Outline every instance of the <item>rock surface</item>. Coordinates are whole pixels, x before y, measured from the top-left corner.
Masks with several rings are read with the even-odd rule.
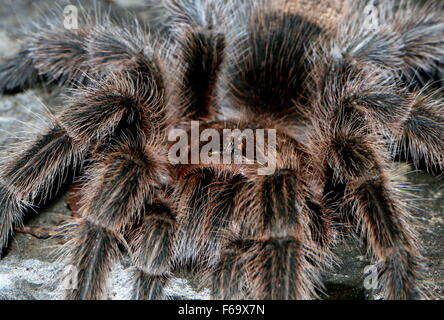
[[[56,299],[61,297],[63,289],[57,280],[61,274],[61,265],[55,261],[51,253],[60,243],[58,239],[44,240],[35,238],[29,234],[17,233],[7,254],[0,262],[0,299]],[[424,246],[424,254],[428,260],[428,271],[426,277],[435,296],[442,299],[444,295],[444,199],[442,181],[421,173],[411,173],[406,176],[409,182],[418,186],[415,192],[423,200],[420,204],[423,210],[418,214],[425,227],[421,230],[421,240]],[[10,143],[31,127],[42,122],[40,115],[47,109],[55,111],[57,99],[41,91],[31,90],[12,97],[0,96],[0,144],[2,152],[7,152]],[[363,270],[369,263],[352,240],[338,246],[336,252],[341,262],[334,272],[325,275],[328,299],[354,299],[377,298],[363,288]],[[10,6],[0,12],[0,59],[12,54],[19,48],[16,39],[17,27],[24,21],[30,20],[36,13],[30,1],[22,0],[10,0]],[[27,225],[52,228],[59,225],[70,213],[66,206],[66,195],[62,195],[38,215],[34,215],[28,219]],[[129,299],[131,267],[124,263],[116,266],[112,274],[110,299]],[[176,278],[168,290],[168,294],[174,298],[205,299],[209,297],[207,290],[197,291],[187,280]],[[39,1],[50,5],[65,1]],[[131,1],[131,5],[140,5],[141,1]]]

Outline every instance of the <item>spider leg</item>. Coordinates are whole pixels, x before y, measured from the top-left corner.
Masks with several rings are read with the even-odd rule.
[[[430,96],[422,94],[430,88],[425,87],[442,65],[444,25],[442,21],[442,5],[434,2],[423,7],[410,1],[390,1],[387,12],[393,14],[379,26],[370,27],[364,24],[362,12],[357,12],[358,20],[344,26],[328,48],[321,48],[319,57],[313,60],[313,70],[308,86],[312,88],[314,107],[314,141],[313,150],[320,152],[317,157],[325,162],[326,191],[330,204],[335,202],[342,214],[347,214],[346,220],[356,224],[362,232],[362,237],[368,245],[374,258],[381,266],[381,285],[384,296],[389,299],[401,299],[422,298],[420,283],[422,268],[420,254],[414,231],[414,219],[408,208],[401,202],[402,194],[389,177],[390,150],[387,146],[403,137],[407,154],[411,155],[415,164],[425,161],[429,172],[440,168],[442,160],[442,141],[441,106]],[[401,89],[403,81],[412,87],[414,94]]]
[[[229,299],[242,297],[242,293],[245,288],[249,289],[251,293],[247,298],[260,299],[310,299],[316,297],[316,288],[320,286],[318,273],[323,267],[317,250],[326,248],[317,247],[307,226],[313,223],[304,197],[307,193],[298,172],[290,170],[282,169],[277,170],[275,174],[261,178],[257,177],[252,182],[245,184],[237,196],[243,198],[244,204],[238,204],[235,209],[234,227],[226,241],[221,253],[220,261],[216,268],[213,280],[213,294],[218,298]]]
[[[348,102],[344,99],[340,102],[360,104],[368,110],[369,105],[373,110],[369,115],[372,122],[377,121],[384,125],[378,129],[400,146],[400,150],[393,148],[394,155],[403,159],[411,160],[416,167],[438,175],[442,173],[443,128],[442,87],[442,80],[444,56],[444,23],[443,16],[444,8],[442,3],[432,2],[425,4],[409,0],[401,1],[384,1],[377,5],[378,20],[369,25],[368,12],[359,6],[368,2],[358,3],[358,10],[353,10],[348,22],[340,27],[338,33],[328,46],[322,49],[325,57],[323,75],[319,73],[315,77],[324,77],[324,81],[316,81],[323,86],[313,89],[317,92],[339,91],[333,87],[333,83],[348,91]],[[326,104],[336,104],[340,101],[324,99]],[[315,70],[321,61],[314,59],[312,63]],[[372,75],[370,70],[379,70]],[[330,74],[337,79],[330,79]],[[361,78],[366,78],[367,85]]]
[[[397,191],[395,186],[390,183],[387,173],[383,170],[377,170],[359,180],[351,182],[349,187],[352,200],[356,213],[363,238],[369,245],[374,257],[380,268],[381,274],[382,291],[386,299],[417,299],[422,297],[419,281],[421,277],[422,268],[421,261],[421,255],[418,249],[414,231],[411,226],[414,222],[413,217],[401,202],[401,193]]]
[[[0,94],[16,94],[34,86],[34,84],[38,82],[38,77],[33,62],[30,58],[30,54],[28,50],[21,50],[16,56],[0,61]]]
[[[424,169],[428,172],[433,174],[440,175],[444,174],[444,157],[443,153],[444,147],[444,99],[435,98],[427,94],[418,93],[413,101],[413,107],[409,117],[404,123],[402,136],[399,143],[401,148],[399,152],[401,157],[411,159],[415,167],[419,169]]]
[[[132,58],[133,66],[124,72],[112,74],[94,89],[87,88],[85,99],[80,99],[79,107],[71,110],[75,118],[71,120],[72,129],[77,136],[100,135],[100,127],[94,127],[93,119],[106,126],[106,139],[102,139],[93,151],[93,163],[87,173],[88,179],[83,190],[83,203],[80,211],[82,216],[81,222],[70,230],[71,239],[67,244],[67,255],[66,264],[74,266],[77,271],[75,282],[77,286],[74,290],[69,290],[66,297],[70,299],[97,299],[104,298],[106,293],[106,279],[114,262],[118,257],[118,246],[125,244],[124,237],[125,231],[143,216],[144,205],[154,203],[153,194],[167,180],[169,172],[164,150],[160,147],[163,141],[165,128],[165,106],[164,85],[158,60],[149,60],[142,53]],[[83,111],[83,105],[88,105],[95,112],[89,113]]]
[[[165,166],[156,158],[158,151],[155,145],[145,144],[141,136],[135,139],[131,137],[115,144],[104,153],[100,153],[91,168],[87,171],[88,180],[82,191],[83,197],[81,211],[82,218],[78,225],[70,230],[71,238],[68,242],[65,254],[67,259],[66,264],[75,267],[76,272],[76,289],[68,291],[66,297],[70,299],[100,299],[105,297],[106,291],[106,280],[113,264],[119,256],[119,246],[126,245],[123,236],[126,229],[143,216],[143,208],[154,202],[153,197],[156,188],[168,172]]]
[[[34,201],[38,195],[45,195],[52,190],[54,183],[61,183],[66,177],[67,170],[83,162],[87,151],[92,142],[96,143],[117,130],[125,117],[130,118],[136,114],[132,112],[132,105],[137,105],[140,101],[131,101],[132,85],[130,80],[118,82],[118,88],[114,84],[117,76],[115,75],[108,80],[87,88],[80,89],[71,99],[70,107],[55,119],[55,123],[47,131],[5,162],[1,176],[1,200],[3,205],[0,217],[1,221],[0,246],[5,246],[12,229],[12,224],[20,222],[22,214],[21,207]],[[154,107],[149,115],[140,116],[144,121],[148,116],[155,122],[154,118],[158,120],[161,118],[159,110],[155,105],[161,100],[157,95],[150,95],[150,89],[140,88],[141,100]],[[146,76],[147,70],[142,69],[141,74]],[[153,85],[148,82],[146,86]],[[162,122],[157,121],[158,125]]]
[[[73,85],[86,84],[90,78],[96,79],[105,76],[113,71],[122,70],[131,63],[131,59],[143,50],[146,36],[141,28],[135,28],[129,25],[124,28],[116,25],[109,21],[102,26],[95,26],[90,23],[83,27],[76,30],[43,26],[29,35],[23,48],[17,55],[0,62],[0,94],[14,94],[36,86],[40,82],[59,85]]]
[[[327,244],[330,237],[328,218],[319,216],[319,209],[315,204],[306,184],[310,176],[306,171],[306,166],[297,164],[303,156],[295,151],[301,148],[288,137],[284,138],[283,146],[277,153],[286,159],[280,161],[282,169],[269,176],[247,175],[235,165],[223,166],[200,165],[182,179],[182,184],[177,188],[179,203],[178,216],[179,242],[176,246],[177,255],[184,260],[200,259],[208,264],[213,297],[220,299],[244,298],[246,287],[252,292],[247,298],[260,299],[297,299],[312,298],[316,296],[315,289],[319,285],[318,272],[325,266],[320,262],[321,252],[327,252]],[[308,204],[307,199],[312,199],[313,203]],[[217,124],[213,122],[213,128],[218,128]],[[252,170],[245,168],[248,173]]]
[[[212,265],[217,260],[221,247],[221,239],[223,231],[227,228],[232,215],[233,203],[233,199],[243,178],[241,175],[237,175],[233,172],[228,172],[223,174],[217,169],[203,166],[186,174],[180,181],[176,187],[175,192],[175,196],[178,200],[176,205],[178,214],[178,233],[180,236],[175,243],[176,259],[182,264],[197,264],[203,261],[208,264]]]
[[[53,189],[57,189],[65,179],[70,169],[77,166],[85,156],[85,146],[71,136],[63,125],[61,121],[56,121],[43,134],[39,135],[30,143],[23,146],[21,151],[7,159],[2,165],[2,171],[0,177],[0,252],[7,244],[14,224],[20,224],[24,210],[38,198],[44,199],[51,194]]]
[[[373,31],[362,31],[368,35],[363,38],[356,29],[354,33],[364,40],[359,44],[360,49],[351,54],[355,59],[372,61],[390,68],[396,65],[395,72],[400,79],[402,84],[410,87],[412,103],[412,108],[408,118],[404,123],[402,136],[400,140],[401,150],[401,157],[412,161],[416,168],[420,168],[437,175],[442,174],[442,170],[444,143],[444,117],[442,96],[444,80],[444,21],[443,17],[444,9],[443,3],[431,2],[423,4],[408,0],[399,2],[391,1],[381,4],[379,11],[383,20],[378,23],[385,28],[377,28]],[[362,28],[362,17],[360,17],[358,26],[350,24],[350,28]],[[352,53],[353,44],[348,50]],[[393,82],[398,82],[394,77]]]
[[[326,143],[317,145],[324,156],[330,176],[326,175],[328,184],[339,187],[342,191],[342,196],[334,198],[339,207],[340,214],[352,215],[343,219],[357,226],[361,231],[361,237],[369,247],[374,259],[380,264],[382,277],[380,282],[385,298],[390,299],[409,299],[422,297],[419,287],[421,268],[421,256],[417,246],[414,227],[414,219],[409,210],[401,201],[402,193],[391,180],[388,171],[388,161],[384,156],[384,150],[376,136],[363,127],[348,126],[344,123],[331,126],[333,133],[329,138],[325,138]],[[331,199],[336,196],[333,191],[325,196]],[[330,188],[325,190],[335,190]]]
[[[174,246],[175,256],[179,265],[193,266],[209,270],[203,281],[209,281],[213,288],[212,293],[214,298],[231,297],[240,297],[242,292],[239,287],[235,285],[235,279],[231,280],[226,283],[221,283],[218,275],[222,258],[227,236],[234,218],[236,204],[235,200],[239,196],[246,179],[243,175],[237,174],[235,170],[199,166],[186,174],[179,180],[180,182],[175,191],[177,201],[178,221],[178,235]],[[238,272],[236,276],[242,276]]]
[[[163,152],[156,147],[161,143],[166,124],[163,80],[156,55],[149,59],[139,53],[131,59],[131,64],[126,71],[110,74],[105,80],[95,81],[89,86],[81,88],[72,96],[72,104],[58,117],[65,133],[80,146],[87,149],[93,155],[91,168],[88,172],[90,178],[84,189],[84,202],[82,206],[82,218],[78,226],[71,228],[71,238],[67,245],[69,254],[67,264],[75,267],[77,271],[76,288],[67,293],[68,298],[85,299],[102,298],[105,292],[105,280],[111,264],[118,255],[118,248],[123,242],[123,230],[141,215],[140,211],[144,203],[150,202],[152,189],[167,178],[167,169],[161,156]],[[53,180],[48,169],[29,172],[21,172],[33,165],[34,158],[22,153],[17,156],[17,160],[7,163],[12,169],[3,174],[3,181],[9,172],[18,180],[34,178],[25,187],[35,193],[42,183],[34,177],[44,178],[45,188],[50,188]],[[38,144],[31,146],[30,150],[37,154],[37,159],[54,171],[64,169],[60,162],[56,162],[51,159],[53,149]],[[12,221],[4,218],[1,224],[4,230],[10,227]],[[28,195],[23,192],[16,192],[17,198],[22,199]],[[9,179],[5,185],[10,189],[15,179]],[[64,157],[66,153],[56,152]],[[3,233],[2,240],[8,235]],[[1,217],[8,217],[8,212]]]
[[[168,203],[164,201],[157,201],[147,208],[141,224],[135,230],[131,232],[129,243],[132,250],[133,259],[133,263],[136,269],[134,275],[133,294],[132,298],[138,300],[156,300],[164,297],[164,289],[169,280],[172,266],[172,249],[173,237],[176,230],[176,218]]]
[[[408,0],[400,3],[393,1],[386,7],[386,20],[380,22],[383,25],[388,23],[392,30],[397,33],[400,38],[398,51],[402,59],[403,65],[401,66],[402,78],[406,84],[414,88],[435,87],[442,91],[444,83],[444,21],[443,17],[444,11],[444,7],[442,3],[438,2],[418,3],[420,2]]]
[[[203,119],[211,119],[215,114],[216,108],[215,104],[218,75],[225,57],[226,39],[225,33],[226,21],[232,16],[226,10],[234,5],[232,3],[216,4],[211,1],[198,0],[191,3],[186,0],[166,0],[165,4],[167,8],[167,19],[171,21],[170,25],[172,38],[176,45],[174,64],[175,75],[172,79],[172,85],[176,93],[174,99],[175,107],[181,111],[183,117],[194,120]]]
[[[43,80],[62,84],[74,82],[82,78],[90,69],[87,64],[88,55],[86,36],[90,33],[83,30],[79,31],[61,30],[42,31],[36,33],[28,39],[25,46],[17,55],[1,61],[0,68],[0,93],[5,94],[15,94],[34,87]]]
[[[337,38],[344,53],[351,56],[357,62],[372,62],[395,71],[404,85],[414,90],[421,89],[425,87],[442,89],[444,72],[444,21],[443,17],[444,7],[442,3],[438,1],[421,2],[409,0],[396,1],[390,0],[377,3],[374,12],[376,20],[369,21],[371,17],[363,6],[370,5],[366,1],[356,2],[358,6],[355,10],[351,10],[352,15],[346,18],[348,22],[341,27]]]

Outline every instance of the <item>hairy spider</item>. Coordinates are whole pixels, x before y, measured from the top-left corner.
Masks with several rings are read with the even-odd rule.
[[[401,158],[435,175],[442,174],[444,153],[444,101],[441,97],[444,77],[444,5],[438,2],[386,1],[374,5],[379,14],[376,20],[369,20],[367,0],[347,4],[353,9],[337,22],[331,13],[316,24],[316,12],[304,16],[307,1],[189,0],[163,0],[156,26],[149,33],[134,20],[121,26],[112,19],[85,18],[79,30],[68,30],[59,26],[43,27],[31,34],[20,54],[0,64],[0,89],[3,94],[19,92],[43,82],[74,87],[67,97],[67,107],[49,120],[47,129],[3,163],[0,178],[0,248],[6,246],[15,224],[20,223],[25,209],[44,198],[73,172],[82,180],[81,218],[67,227],[68,240],[63,248],[67,265],[77,268],[76,289],[68,290],[66,299],[106,299],[106,280],[123,247],[129,251],[135,268],[133,299],[160,299],[174,271],[188,265],[200,265],[216,299],[315,299],[322,287],[320,275],[334,259],[331,249],[343,233],[354,230],[366,246],[379,271],[380,288],[385,299],[415,299],[427,296],[422,284],[422,260],[415,234],[415,223],[403,190],[390,173],[394,160]],[[263,164],[255,159],[248,164],[218,163],[171,163],[168,156],[172,144],[167,137],[175,128],[184,128],[190,136],[190,120],[199,121],[201,128],[223,133],[224,129],[268,129],[276,131],[275,172],[261,176],[257,171]]]

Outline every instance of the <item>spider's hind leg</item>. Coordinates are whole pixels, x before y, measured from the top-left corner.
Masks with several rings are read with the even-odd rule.
[[[342,42],[340,45],[345,53],[354,55],[355,61],[371,61],[396,72],[403,85],[413,90],[420,90],[426,87],[442,90],[444,77],[444,7],[441,1],[389,0],[379,2],[375,5],[366,1],[356,1],[356,10],[350,10],[351,15],[346,17],[347,23],[342,25],[337,38]],[[370,21],[373,16],[368,16],[368,10],[363,9],[366,4],[372,7],[373,14],[376,14],[378,19]]]
[[[93,28],[86,28],[77,30],[55,29],[54,30],[42,28],[42,30],[34,32],[26,38],[26,42],[20,52],[14,56],[0,61],[0,93],[5,94],[12,94],[36,87],[39,83],[44,82],[59,84],[72,84],[84,78],[85,74],[89,72],[91,68],[87,63],[89,59],[88,44]]]
[[[23,50],[14,57],[1,61],[0,68],[0,94],[16,94],[34,86],[38,81],[38,74],[34,67],[34,63],[30,57],[29,51]]]
[[[73,86],[87,84],[90,78],[95,79],[103,78],[112,71],[123,69],[137,53],[143,50],[143,42],[148,35],[144,29],[131,25],[119,26],[110,21],[104,20],[101,25],[94,26],[91,22],[92,18],[88,18],[88,23],[76,30],[69,30],[52,26],[43,26],[28,35],[21,51],[14,56],[0,61],[0,94],[12,94],[36,87],[40,83]],[[95,21],[98,25],[101,21]]]
[[[219,74],[225,59],[227,42],[226,29],[227,20],[233,15],[226,10],[234,4],[219,2],[207,1],[167,0],[165,2],[167,9],[168,20],[171,20],[170,27],[172,31],[171,41],[176,45],[175,56],[175,76],[171,78],[175,94],[173,103],[182,113],[182,117],[195,120],[204,119],[211,119],[216,114],[216,100]]]

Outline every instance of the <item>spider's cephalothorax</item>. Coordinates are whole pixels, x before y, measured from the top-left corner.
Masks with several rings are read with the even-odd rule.
[[[441,98],[444,69],[444,5],[435,3],[420,5],[415,1],[385,1],[377,21],[368,21],[365,1],[353,1],[354,10],[333,27],[315,23],[296,10],[298,1],[167,0],[163,10],[162,27],[148,33],[136,23],[120,26],[108,19],[98,22],[87,18],[79,30],[41,29],[31,35],[20,54],[0,64],[0,93],[17,93],[42,81],[73,86],[66,106],[33,141],[4,161],[0,175],[0,248],[6,246],[15,224],[20,223],[25,208],[36,203],[74,171],[82,180],[81,219],[68,227],[68,240],[64,249],[67,265],[77,267],[76,289],[67,291],[67,299],[98,299],[106,297],[106,280],[123,247],[128,250],[135,266],[134,299],[159,299],[174,270],[192,263],[205,270],[214,298],[293,299],[314,299],[322,285],[320,274],[334,260],[331,249],[344,230],[356,230],[380,270],[380,289],[386,299],[422,298],[426,295],[421,285],[422,261],[415,235],[415,223],[402,190],[390,175],[392,160],[401,157],[434,174],[442,173],[444,157],[444,102]],[[166,139],[174,127],[189,130],[190,121],[199,121],[201,128],[223,133],[224,129],[270,129],[276,132],[275,170],[267,175],[257,174],[262,162],[245,164],[215,163],[171,163],[168,153],[172,143]]]

